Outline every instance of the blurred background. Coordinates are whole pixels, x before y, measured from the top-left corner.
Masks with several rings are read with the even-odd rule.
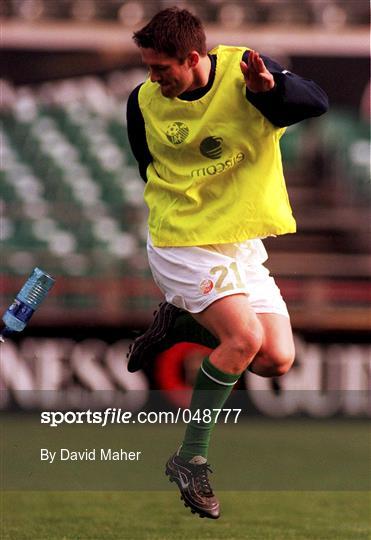
[[[23,333],[8,340],[1,350],[0,386],[8,392],[1,402],[7,407],[13,389],[61,389],[75,383],[87,388],[188,388],[203,352],[196,345],[166,352],[141,374],[126,373],[125,356],[131,336],[149,326],[154,308],[163,298],[151,279],[145,250],[146,212],[142,196],[144,186],[129,148],[125,125],[126,101],[131,90],[147,76],[131,37],[158,10],[176,4],[166,0],[2,0],[0,12],[2,30],[1,127],[1,312],[6,309],[35,265],[57,278],[53,291]],[[369,0],[217,0],[191,1],[175,3],[191,10],[203,18],[210,48],[219,43],[250,46],[300,75],[315,80],[330,96],[330,111],[325,116],[290,127],[282,139],[286,181],[299,232],[266,241],[270,268],[288,304],[299,351],[294,369],[278,384],[256,381],[253,376],[242,385],[279,391],[280,387],[370,390],[370,298],[370,142]]]

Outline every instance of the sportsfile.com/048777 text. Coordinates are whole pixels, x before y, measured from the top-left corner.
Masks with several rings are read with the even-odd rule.
[[[41,423],[49,425],[51,427],[57,427],[62,424],[94,424],[104,427],[111,424],[158,424],[175,424],[179,422],[187,424],[191,422],[204,423],[237,423],[241,412],[240,408],[204,409],[199,409],[192,411],[186,408],[185,409],[179,408],[175,411],[142,411],[135,413],[128,411],[124,411],[120,408],[108,408],[103,411],[94,411],[90,410],[84,411],[43,411],[41,414]]]

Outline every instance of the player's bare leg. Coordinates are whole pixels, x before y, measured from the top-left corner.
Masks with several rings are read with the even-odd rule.
[[[219,339],[220,343],[202,363],[195,384],[190,409],[192,413],[192,420],[187,426],[182,446],[178,454],[169,459],[166,468],[166,473],[178,486],[185,504],[202,517],[219,518],[219,503],[213,492],[208,479],[208,471],[207,456],[210,437],[214,423],[215,411],[223,407],[240,375],[247,367],[261,348],[263,341],[263,327],[250,306],[246,295],[239,294],[218,299],[195,318]],[[213,411],[207,421],[203,415],[204,410]],[[201,418],[195,419],[193,415],[198,412]]]
[[[263,327],[258,317],[251,307],[247,296],[243,294],[235,294],[217,300],[209,306],[203,312],[196,314],[192,314],[196,321],[206,328],[218,339],[220,344],[216,347],[210,355],[210,362],[219,369],[227,373],[240,374],[247,368],[263,345],[264,331]]]
[[[263,342],[261,348],[249,366],[249,370],[258,375],[265,377],[277,377],[286,373],[291,367],[294,361],[295,355],[295,349],[291,325],[289,318],[283,315],[268,313],[256,314],[263,328]]]

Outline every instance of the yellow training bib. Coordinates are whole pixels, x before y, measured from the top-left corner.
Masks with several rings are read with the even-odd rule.
[[[240,68],[240,61],[246,48],[220,46],[210,52],[217,55],[216,75],[212,88],[200,100],[190,101],[162,97],[159,85],[148,80],[141,87],[139,93],[139,105],[144,118],[147,142],[154,161],[147,168],[147,182],[144,196],[149,209],[149,227],[153,244],[158,247],[173,246],[186,246],[238,242],[250,239],[295,232],[296,227],[289,203],[283,174],[279,140],[286,129],[273,126],[246,98],[246,88]]]

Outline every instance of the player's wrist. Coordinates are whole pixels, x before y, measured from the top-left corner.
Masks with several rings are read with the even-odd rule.
[[[265,88],[262,89],[262,88],[257,89],[253,87],[249,87],[247,84],[246,87],[248,93],[257,94],[267,94],[274,93],[277,87],[277,86],[274,82],[273,85],[271,87]]]

